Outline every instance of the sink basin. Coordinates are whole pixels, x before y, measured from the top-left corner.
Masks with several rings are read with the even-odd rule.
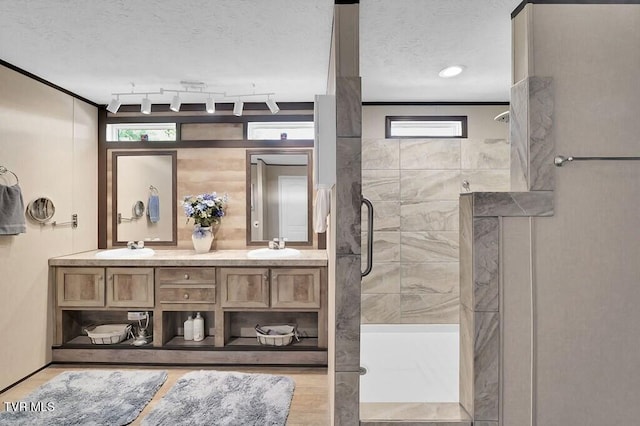
[[[276,250],[267,248],[258,249],[252,250],[247,253],[247,257],[253,259],[274,259],[291,258],[295,258],[300,257],[301,254],[299,250],[291,248],[287,248],[281,249]]]
[[[150,257],[154,255],[155,251],[150,248],[135,249],[123,248],[119,248],[117,249],[112,249],[98,252],[95,255],[96,258],[109,259],[128,259]]]

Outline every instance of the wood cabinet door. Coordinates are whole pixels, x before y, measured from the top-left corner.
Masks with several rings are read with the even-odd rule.
[[[153,268],[146,268],[126,267],[124,268],[107,268],[107,306],[111,307],[154,308],[154,274]]]
[[[269,307],[269,270],[266,268],[220,268],[221,302],[223,308],[264,308]]]
[[[320,308],[320,269],[303,269],[275,268],[271,270],[271,306],[275,308]]]
[[[57,297],[57,305],[61,307],[104,307],[105,303],[105,290],[104,281],[105,273],[104,268],[94,268],[58,267],[56,275]]]

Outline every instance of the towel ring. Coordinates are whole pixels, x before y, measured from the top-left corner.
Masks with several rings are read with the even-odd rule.
[[[152,195],[153,194],[158,195],[159,193],[158,189],[155,186],[151,185],[150,184],[149,189]]]
[[[0,166],[0,176],[4,175],[7,173],[9,173],[14,176],[17,185],[19,183],[19,179],[17,175],[12,171],[3,166]]]

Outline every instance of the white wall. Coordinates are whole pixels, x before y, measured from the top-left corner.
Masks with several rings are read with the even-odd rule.
[[[79,227],[73,230],[70,226],[44,227],[27,221],[27,233],[14,236],[0,236],[0,340],[4,343],[0,354],[0,390],[47,364],[51,358],[52,328],[51,292],[48,282],[48,258],[97,248],[97,109],[83,102],[4,67],[0,68],[0,164],[19,175],[25,206],[32,199],[42,196],[49,197],[55,204],[56,212],[53,220],[60,222],[70,221],[72,213],[78,213]]]
[[[575,162],[556,169],[555,216],[546,218],[534,218],[530,223],[521,219],[506,220],[503,232],[510,255],[502,260],[520,263],[524,270],[506,264],[504,286],[504,426],[531,424],[530,361],[525,351],[531,341],[530,284],[523,286],[523,280],[533,279],[535,308],[533,413],[538,425],[610,425],[637,424],[640,413],[638,398],[640,391],[640,308],[640,162]],[[532,63],[528,66],[534,76],[554,78],[554,128],[557,154],[579,156],[640,156],[640,85],[638,75],[640,67],[640,5],[528,5],[532,26]],[[527,247],[518,246],[512,239],[519,234]],[[531,275],[521,273],[531,264]]]

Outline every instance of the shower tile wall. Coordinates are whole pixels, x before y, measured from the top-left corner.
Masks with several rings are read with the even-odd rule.
[[[459,303],[458,196],[463,190],[462,181],[468,180],[472,191],[508,191],[510,179],[510,150],[506,138],[439,139],[381,139],[365,138],[362,143],[362,194],[371,200],[374,206],[374,266],[371,274],[362,281],[362,302],[361,311],[362,323],[459,323]],[[364,260],[367,246],[367,234],[363,232],[362,243]],[[507,134],[507,126],[503,125],[503,134]]]

